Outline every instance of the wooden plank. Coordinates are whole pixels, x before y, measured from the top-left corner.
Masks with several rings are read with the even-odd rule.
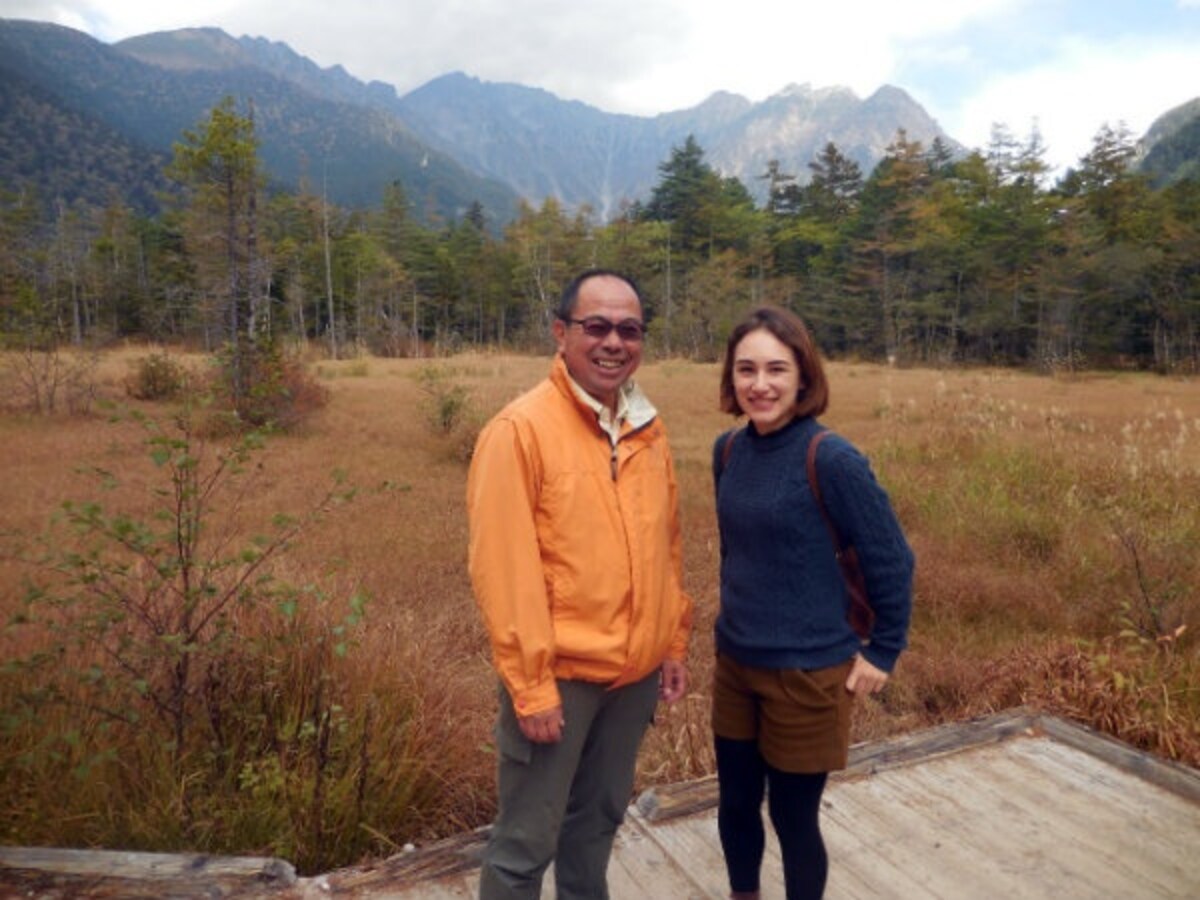
[[[1025,710],[1016,710],[963,722],[937,726],[915,733],[851,746],[847,769],[832,774],[831,782],[863,777],[892,767],[925,761],[978,746],[1002,742],[1015,736],[1034,734],[1037,717]],[[691,781],[647,789],[637,798],[636,806],[646,821],[659,821],[674,817],[691,815],[716,807],[718,786],[714,775]]]
[[[1039,895],[1011,890],[1004,870],[1015,865],[1026,869],[1030,864],[987,833],[979,834],[978,824],[986,821],[990,810],[978,808],[969,795],[969,781],[952,766],[942,765],[927,785],[914,786],[909,776],[921,766],[881,773],[870,778],[831,786],[824,811],[824,829],[831,856],[830,896],[885,896],[947,898],[995,896],[1016,897]],[[853,872],[854,879],[844,878],[847,872]]]
[[[19,885],[31,896],[147,897],[166,898],[198,896],[198,886],[205,886],[206,896],[216,897],[239,896],[245,897],[276,896],[294,886],[298,880],[293,865],[275,858],[210,856],[202,854],[187,854],[78,850],[47,848],[0,847],[0,886]]]
[[[1191,884],[1191,896],[1200,896],[1200,869],[1194,856],[1200,847],[1200,806],[1180,795],[1144,781],[1129,772],[1067,746],[1048,741],[1029,741],[1014,744],[1007,755],[989,769],[990,788],[997,791],[1010,790],[1036,770],[1036,782],[1045,785],[1037,812],[1046,835],[1060,846],[1073,847],[1094,859],[1090,867],[1108,890],[1127,885],[1127,897],[1145,893],[1166,897],[1181,884]]]
[[[343,882],[331,883],[326,875],[300,879],[295,887],[284,897],[269,898],[272,900],[326,900],[331,897],[354,898],[358,900],[464,900],[478,898],[479,873],[477,868],[457,873],[415,880],[399,880],[391,882],[379,877],[368,884],[349,887]]]
[[[1007,896],[1038,898],[1054,892],[1067,897],[1134,896],[1200,896],[1200,866],[1186,867],[1200,841],[1196,792],[1200,773],[1156,758],[1080,726],[1024,710],[941,727],[852,750],[851,768],[833,778],[826,795],[825,832],[832,859],[828,897],[994,895],[1001,884]],[[717,799],[714,778],[644,793],[637,807],[648,827],[658,830],[668,851],[692,860],[700,853],[694,828],[681,833],[664,827],[678,817],[688,821],[711,810]],[[1028,748],[1059,762],[1038,766],[1011,754]],[[1059,783],[1075,793],[1072,802],[1051,810]],[[723,867],[714,867],[705,879],[710,891],[723,887]],[[1071,788],[1072,770],[1092,772],[1078,788]],[[1087,811],[1099,804],[1107,810],[1103,819]],[[1142,814],[1133,818],[1121,812],[1141,808]],[[711,846],[720,853],[713,825]],[[1161,785],[1167,793],[1154,794],[1154,785]]]
[[[639,824],[664,855],[686,868],[692,883],[701,896],[725,896],[729,891],[718,834],[715,813],[706,815],[672,819],[665,823],[646,824],[639,816],[630,814],[629,821]]]
[[[924,763],[949,754],[959,753],[976,747],[1000,743],[1020,735],[1031,735],[1035,733],[1036,717],[1026,710],[1020,709],[966,721],[936,726],[913,733],[856,745],[851,748],[847,769],[833,774],[833,780],[848,780],[916,762]]]
[[[884,870],[865,896],[996,896],[1017,897],[1200,896],[1200,868],[1186,862],[1200,844],[1200,810],[1184,798],[1140,782],[1133,776],[1046,740],[1018,740],[992,748],[986,748],[831,788],[825,830],[834,861],[829,897],[843,896],[836,888],[845,859],[853,859],[854,881],[870,881],[872,868]],[[878,879],[892,879],[891,890],[879,890]],[[1144,798],[1147,789],[1161,795]],[[1051,764],[1037,760],[1045,754]]]
[[[1135,819],[1127,814],[1135,801],[1129,790],[1106,798],[1093,790],[1079,791],[1070,782],[1087,780],[1091,761],[1076,754],[1070,769],[1058,772],[1047,761],[1019,754],[1022,748],[1013,745],[1004,755],[991,759],[986,767],[980,767],[975,793],[981,802],[1020,804],[1019,813],[1024,816],[1023,830],[1031,840],[1052,844],[1058,854],[1071,853],[1084,858],[1111,856],[1111,825],[1123,830],[1134,825]],[[1104,866],[1102,862],[1090,867],[1097,872]]]
[[[925,821],[912,821],[912,829],[933,837],[933,846],[922,862],[941,887],[961,891],[960,896],[1105,896],[1104,878],[1096,876],[1091,853],[1081,853],[1069,836],[1045,824],[1044,806],[1034,794],[1050,786],[1033,777],[1007,790],[996,790],[987,766],[988,759],[1004,753],[1004,748],[989,749],[885,774],[871,781],[900,809],[926,811]]]
[[[898,897],[928,898],[934,900],[944,897],[931,875],[931,868],[913,861],[925,859],[937,846],[926,846],[922,835],[909,833],[906,837],[883,822],[872,822],[876,804],[855,802],[862,799],[837,789],[832,791],[822,814],[822,826],[829,858],[829,871],[826,896],[829,900],[855,900],[859,898]],[[955,893],[955,897],[967,896]]]
[[[293,884],[297,879],[294,867],[286,861],[274,858],[219,856],[192,854],[78,850],[52,848],[0,847],[0,865],[68,874],[86,874],[100,876],[123,876],[133,872],[145,877],[168,879],[199,874],[222,878],[244,878],[282,884]]]
[[[1186,798],[1195,803],[1200,803],[1200,772],[1170,760],[1161,759],[1078,723],[1071,722],[1055,717],[1039,717],[1036,724],[1039,731],[1059,742],[1081,750],[1135,775],[1139,778]]]
[[[665,851],[655,835],[649,834],[637,819],[631,816],[618,834],[608,872],[608,877],[611,897],[678,898],[682,900],[700,900],[708,896],[702,881],[697,879],[697,869],[712,863],[713,849],[711,843],[705,843],[700,858],[675,856]]]
[[[357,872],[355,877],[324,877],[306,880],[298,900],[327,896],[351,896],[365,900],[444,900],[478,896],[478,860],[469,862],[454,841],[410,853],[389,865],[377,865],[369,873]],[[649,896],[671,898],[703,897],[684,870],[639,828],[629,823],[617,833],[609,875],[610,888],[613,897],[634,897]],[[552,865],[544,877],[541,898],[551,900],[555,897],[554,870]],[[454,872],[431,877],[418,875],[422,870],[456,868]],[[483,832],[473,841],[482,849]],[[419,856],[430,857],[420,861]]]
[[[401,853],[373,863],[337,870],[321,877],[331,890],[337,892],[370,892],[376,889],[393,889],[397,885],[437,879],[477,869],[487,840],[489,828],[482,828],[407,852]]]
[[[664,821],[673,818],[689,816],[715,808],[718,796],[717,776],[711,775],[686,782],[652,787],[642,792],[633,807],[646,822]]]
[[[821,818],[832,862],[827,897],[833,900],[885,897],[949,898],[1002,896],[1006,898],[1200,897],[1200,772],[1163,761],[1073,723],[1020,710],[852,748],[850,769],[831,778]],[[452,900],[477,896],[478,866],[488,829],[481,829],[415,851],[301,880],[285,861],[248,858],[0,848],[0,894],[43,897],[226,897],[301,900],[337,896],[366,900]],[[712,777],[643,793],[618,834],[609,873],[613,900],[724,898],[728,892],[715,815],[717,782]],[[777,842],[766,818],[768,844],[763,873],[763,900],[782,900],[784,894]],[[552,870],[541,893],[544,900],[554,898]]]
[[[386,888],[368,895],[377,900],[473,900],[478,897],[478,870],[471,873],[440,878],[411,885],[399,893],[390,893],[390,889]]]
[[[822,816],[832,863],[827,895],[832,900],[875,897],[930,897],[1002,896],[1015,898],[1139,896],[1200,897],[1192,869],[1181,868],[1175,855],[1192,853],[1187,835],[1200,835],[1186,785],[1192,771],[1171,772],[1168,781],[1185,787],[1174,796],[1145,796],[1146,786],[1131,770],[1145,767],[1122,764],[1115,773],[1108,769],[1112,754],[1090,758],[1098,746],[1076,736],[1069,746],[1057,746],[1041,726],[1045,720],[1024,713],[987,718],[886,742],[858,753],[858,768],[831,782]],[[630,815],[661,846],[663,853],[684,865],[703,896],[725,897],[727,889],[713,809],[717,786],[712,778],[643,795]],[[768,827],[770,846],[764,866],[763,900],[784,897],[775,838]],[[1129,850],[1142,839],[1156,846],[1131,865]],[[1073,799],[1051,810],[1059,782],[1066,783]],[[613,884],[613,898],[673,895],[630,891]],[[1123,810],[1143,808],[1156,822],[1121,815]],[[1132,842],[1125,832],[1131,826],[1142,833]],[[1105,816],[1087,813],[1096,804],[1105,807]],[[619,849],[613,865],[621,866]]]
[[[685,868],[689,878],[702,897],[726,897],[729,891],[728,880],[721,848],[715,811],[710,809],[706,814],[687,817],[674,816],[664,821],[647,821],[639,809],[632,808],[628,820],[635,823],[661,848],[663,853]],[[783,896],[782,874],[777,840],[769,824],[765,822],[767,837],[762,882],[764,900],[774,895]],[[673,896],[668,894],[629,894],[630,897],[645,896],[666,897]]]
[[[474,871],[411,882],[400,882],[393,884],[377,882],[366,888],[357,888],[350,890],[343,888],[334,889],[323,882],[321,878],[302,879],[299,885],[285,898],[271,898],[271,900],[326,900],[331,897],[352,898],[356,900],[473,900],[478,897],[478,870]]]

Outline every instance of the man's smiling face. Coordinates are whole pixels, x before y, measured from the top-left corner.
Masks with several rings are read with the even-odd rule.
[[[589,394],[611,408],[615,408],[617,393],[639,366],[642,358],[642,340],[623,340],[614,328],[603,338],[589,337],[580,325],[556,320],[552,328],[558,348],[573,379]],[[642,309],[636,293],[628,283],[615,276],[599,275],[588,279],[581,284],[571,318],[575,323],[596,316],[614,324],[630,320],[641,323]]]

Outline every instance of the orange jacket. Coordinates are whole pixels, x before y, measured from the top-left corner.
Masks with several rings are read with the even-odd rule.
[[[556,357],[549,378],[501,410],[480,433],[468,476],[467,501],[470,525],[469,567],[474,590],[491,641],[494,662],[520,716],[532,715],[560,705],[555,678],[605,683],[614,687],[637,681],[657,669],[666,658],[684,660],[691,620],[691,602],[681,585],[681,550],[675,475],[664,428],[657,416],[637,429],[625,424],[615,451],[590,410],[573,394],[562,357]]]

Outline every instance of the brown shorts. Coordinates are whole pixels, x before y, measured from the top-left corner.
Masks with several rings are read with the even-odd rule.
[[[848,753],[852,695],[844,686],[854,660],[819,670],[769,669],[743,666],[719,652],[714,673],[712,719],[713,731],[717,736],[737,740],[757,740],[760,751],[768,764],[781,771],[797,773],[826,772],[846,768]]]

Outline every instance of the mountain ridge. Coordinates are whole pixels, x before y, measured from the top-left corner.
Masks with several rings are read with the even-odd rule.
[[[645,117],[605,112],[580,101],[564,100],[541,88],[488,82],[461,72],[443,75],[400,97],[391,85],[357,80],[341,66],[321,68],[283,43],[260,37],[234,38],[218,28],[192,28],[143,34],[108,46],[71,29],[29,22],[21,68],[74,108],[91,112],[134,141],[166,153],[185,128],[192,128],[225,93],[253,96],[264,163],[280,183],[295,185],[319,163],[334,200],[355,205],[377,203],[387,179],[378,173],[392,156],[408,190],[429,202],[430,187],[417,183],[431,161],[452,173],[443,179],[483,194],[482,185],[495,183],[534,204],[552,196],[571,209],[589,208],[607,219],[625,203],[643,200],[656,183],[659,165],[690,135],[695,135],[714,167],[757,188],[756,177],[775,158],[801,179],[827,139],[840,143],[868,171],[900,126],[917,141],[942,132],[914,101],[886,111],[888,122],[867,127],[853,122],[847,110],[872,108],[872,98],[861,102],[846,88],[791,85],[761,104],[721,90],[694,107]],[[467,201],[439,196],[435,203],[445,217],[463,209]],[[814,115],[838,118],[798,130],[796,121]],[[4,21],[10,48],[19,25]],[[90,78],[68,77],[83,62]],[[133,101],[134,85],[151,94]],[[505,205],[492,194],[489,206],[494,210]]]
[[[186,129],[194,129],[226,95],[243,102],[252,98],[261,160],[274,182],[295,191],[306,179],[327,181],[330,197],[345,206],[377,205],[387,183],[400,179],[419,212],[427,218],[453,219],[464,212],[473,201],[480,201],[498,222],[514,215],[518,197],[506,186],[484,180],[418,139],[395,115],[315,94],[257,64],[254,55],[219,29],[189,29],[180,33],[162,32],[137,46],[137,55],[104,44],[79,31],[46,23],[0,20],[0,73],[11,90],[35,83],[67,117],[82,115],[100,121],[119,132],[130,145],[167,155]],[[186,53],[173,52],[175,67],[144,61],[150,47],[182,46]],[[16,119],[12,127],[35,132],[38,123]],[[90,134],[82,129],[73,141],[86,147]],[[0,154],[0,176],[7,175],[4,156]]]
[[[36,102],[5,104],[7,127],[36,131],[35,123],[20,119],[18,108],[75,123],[80,116],[104,126],[111,159],[167,153],[185,129],[193,129],[224,95],[253,99],[262,160],[276,182],[294,189],[319,174],[336,203],[352,206],[376,205],[388,183],[399,180],[421,218],[449,220],[479,200],[495,225],[513,217],[520,199],[535,205],[552,196],[570,210],[590,209],[603,220],[648,197],[657,181],[661,164],[691,135],[704,150],[707,162],[724,175],[736,177],[761,201],[767,188],[762,175],[772,162],[803,185],[811,163],[830,141],[867,175],[901,131],[928,147],[937,138],[953,153],[966,152],[903,88],[885,84],[863,99],[845,86],[790,82],[760,103],[728,91],[717,91],[695,106],[646,116],[606,112],[581,101],[563,99],[542,88],[487,80],[459,71],[445,73],[402,95],[388,83],[358,80],[339,64],[323,68],[282,42],[262,37],[233,37],[214,26],[153,32],[106,45],[78,31],[47,23],[0,19],[0,70],[7,95],[41,91]],[[1163,126],[1147,134],[1148,161],[1179,156],[1177,132]]]
[[[1200,179],[1200,96],[1169,110],[1158,117],[1151,125],[1142,141],[1143,157],[1140,164],[1140,169],[1156,187],[1186,179]]]

